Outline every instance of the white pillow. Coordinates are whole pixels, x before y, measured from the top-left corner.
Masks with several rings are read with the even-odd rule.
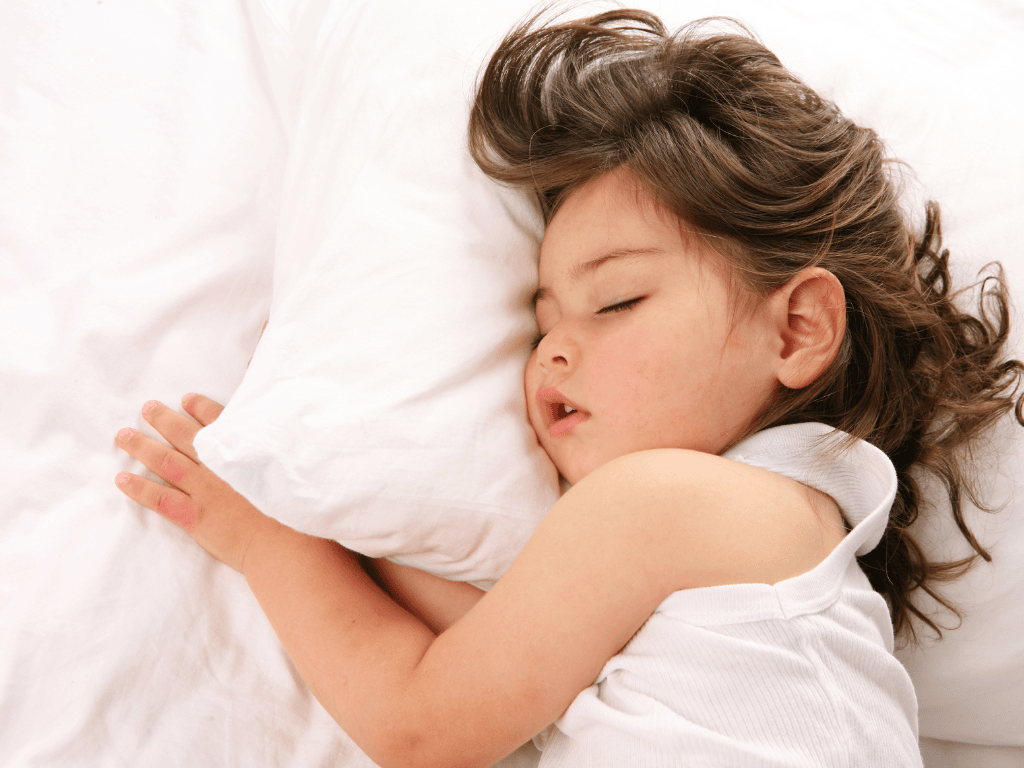
[[[283,111],[295,130],[284,190],[270,322],[243,381],[217,422],[200,433],[195,445],[202,460],[265,512],[300,530],[334,539],[359,552],[393,559],[455,579],[486,583],[500,577],[558,496],[557,474],[526,421],[521,376],[535,329],[530,300],[536,282],[536,254],[543,228],[539,212],[523,193],[502,189],[478,171],[466,148],[466,127],[473,83],[485,54],[529,6],[497,11],[462,9],[458,21],[412,0],[405,2],[306,3],[293,24],[309,35],[309,14],[319,14],[315,49],[304,53],[301,94],[284,94]],[[287,99],[298,101],[297,115],[287,115]]]

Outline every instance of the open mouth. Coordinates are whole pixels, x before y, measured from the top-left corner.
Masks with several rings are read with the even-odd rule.
[[[552,422],[556,422],[574,413],[579,413],[578,409],[572,407],[560,402],[558,403],[553,403],[550,405],[552,412]]]
[[[536,395],[537,400],[543,411],[551,437],[560,437],[568,434],[579,424],[589,418],[590,414],[580,409],[578,405],[572,402],[553,387],[539,389]]]
[[[555,419],[549,426],[549,434],[555,438],[567,435],[574,430],[576,426],[585,421],[589,418],[589,414],[563,405],[559,405]]]

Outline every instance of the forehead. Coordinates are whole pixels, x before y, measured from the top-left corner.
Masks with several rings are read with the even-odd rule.
[[[568,197],[548,225],[540,252],[538,300],[549,294],[552,284],[564,280],[577,282],[607,262],[697,251],[697,239],[685,233],[681,222],[674,216],[660,208],[636,180],[625,172],[617,171],[598,177]]]
[[[628,244],[620,241],[641,238],[657,239],[667,234],[679,238],[678,221],[673,217],[659,210],[652,198],[632,176],[622,171],[615,171],[596,178],[571,194],[560,207],[547,227],[541,249],[541,257],[551,261],[567,254],[577,255],[581,252],[602,247],[624,247]]]

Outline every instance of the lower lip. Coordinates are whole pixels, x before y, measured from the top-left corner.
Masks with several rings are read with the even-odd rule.
[[[576,412],[555,422],[550,426],[549,431],[551,437],[556,438],[564,436],[573,431],[577,425],[589,418],[587,414],[580,412]]]

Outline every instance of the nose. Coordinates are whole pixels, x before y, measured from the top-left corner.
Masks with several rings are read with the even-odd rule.
[[[569,369],[578,362],[579,354],[578,345],[561,329],[555,328],[548,332],[541,340],[537,348],[537,363],[545,371]]]

